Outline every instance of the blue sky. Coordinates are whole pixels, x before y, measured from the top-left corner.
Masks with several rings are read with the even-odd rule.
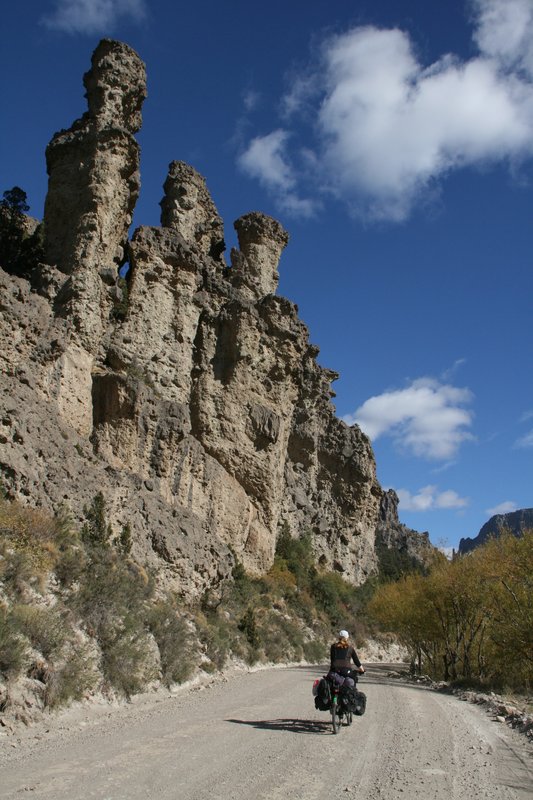
[[[0,133],[1,191],[19,184],[27,193],[32,215],[41,217],[46,189],[44,150],[52,134],[84,113],[82,77],[101,36],[117,37],[135,47],[148,66],[148,98],[143,108],[141,193],[133,224],[158,224],[162,186],[170,160],[187,160],[203,174],[225,223],[228,248],[235,242],[232,221],[252,209],[278,217],[292,237],[280,263],[280,292],[297,303],[323,365],[338,371],[336,406],[338,415],[363,427],[372,437],[381,484],[399,491],[401,521],[419,530],[429,530],[433,542],[456,547],[461,536],[474,536],[493,512],[532,506],[533,384],[531,365],[531,309],[533,293],[533,0],[485,0],[434,2],[423,0],[270,0],[268,4],[213,0],[22,0],[3,9],[0,80],[3,112]]]

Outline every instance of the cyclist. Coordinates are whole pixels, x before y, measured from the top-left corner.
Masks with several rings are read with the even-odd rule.
[[[335,673],[342,676],[345,680],[346,685],[355,686],[356,680],[352,676],[354,672],[353,667],[354,663],[356,668],[355,671],[362,674],[365,670],[361,663],[354,647],[349,644],[349,633],[344,629],[340,631],[338,641],[331,645],[330,652],[330,672]]]

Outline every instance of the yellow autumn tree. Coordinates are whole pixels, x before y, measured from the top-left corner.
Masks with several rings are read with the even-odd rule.
[[[533,531],[518,538],[509,533],[491,541],[467,555],[449,562],[437,559],[427,576],[411,576],[379,588],[367,608],[382,627],[396,633],[411,652],[411,656],[418,666],[437,678],[472,681],[518,688],[527,688],[533,686]]]
[[[480,567],[483,573],[485,584],[490,591],[491,619],[487,637],[487,653],[493,678],[499,683],[527,688],[533,686],[533,531],[527,531],[519,539],[508,532],[501,537],[490,540],[479,552]]]

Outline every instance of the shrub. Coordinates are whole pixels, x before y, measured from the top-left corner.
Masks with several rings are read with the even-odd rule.
[[[98,676],[95,659],[87,646],[71,645],[63,655],[62,662],[57,666],[53,663],[48,672],[44,697],[45,706],[51,708],[57,708],[65,705],[72,701],[81,699],[87,691],[94,689],[98,682]]]
[[[122,528],[119,537],[117,545],[120,552],[125,555],[129,555],[131,551],[132,545],[131,527],[128,521]]]
[[[148,637],[142,628],[131,625],[131,620],[127,620],[128,624],[101,632],[99,639],[102,651],[101,667],[104,678],[112,687],[129,698],[133,694],[141,690],[151,680],[157,678],[157,667],[150,648]]]
[[[398,580],[403,576],[412,573],[425,574],[427,571],[417,559],[402,550],[390,547],[386,547],[383,543],[378,541],[376,544],[376,554],[378,559],[379,571],[379,579],[381,582]]]
[[[43,589],[45,580],[54,566],[57,558],[57,546],[55,540],[58,532],[56,522],[52,516],[43,511],[26,508],[17,502],[10,502],[4,498],[0,498],[0,553],[7,561],[2,567],[3,579],[15,594],[23,593],[26,584],[30,583],[37,588]]]
[[[300,538],[294,538],[292,537],[287,523],[284,523],[277,542],[276,549],[276,555],[282,564],[284,563],[289,571],[295,576],[298,586],[303,587],[307,586],[310,578],[314,573],[314,556],[312,548],[312,538],[309,532],[304,533]]]
[[[229,620],[217,611],[196,614],[196,624],[201,644],[202,644],[206,655],[209,659],[213,666],[204,664],[203,667],[206,671],[223,668],[231,650],[236,651],[232,646],[235,635],[234,625],[231,624]],[[239,654],[243,654],[242,650]]]
[[[198,659],[196,650],[193,646],[192,636],[185,618],[180,615],[173,600],[169,598],[155,604],[150,610],[148,617],[148,626],[154,637],[159,650],[162,679],[168,685],[185,681],[191,674]]]
[[[129,560],[124,561],[116,551],[105,545],[101,547],[87,547],[87,564],[81,576],[79,590],[68,601],[71,606],[81,617],[89,634],[95,637],[102,651],[102,669],[105,679],[118,690],[128,696],[141,688],[144,681],[152,679],[153,671],[149,657],[150,649],[145,625],[146,613],[146,604],[153,592],[153,582],[142,567]]]
[[[84,542],[89,545],[99,547],[107,547],[112,536],[112,529],[106,520],[106,505],[102,492],[98,492],[94,497],[90,505],[84,508],[84,513],[86,520],[81,529],[81,537]]]
[[[65,621],[56,610],[29,605],[15,605],[12,611],[12,616],[14,624],[21,633],[28,638],[33,647],[37,650],[48,660],[52,654],[60,649],[64,644],[67,638],[67,629],[65,625]]]
[[[286,599],[294,596],[297,586],[296,576],[289,568],[286,561],[280,557],[276,555],[273,565],[267,574],[263,579],[266,591]]]
[[[127,280],[123,277],[119,277],[117,283],[117,288],[118,292],[114,301],[111,311],[111,318],[119,322],[123,322],[126,319],[129,305],[128,288]]]
[[[242,564],[234,553],[234,560],[235,558],[232,571],[233,583],[231,595],[239,603],[247,603],[257,595],[257,582],[247,574]]]
[[[263,615],[259,628],[259,637],[264,654],[268,661],[278,662],[289,660],[300,660],[303,656],[303,636],[301,628],[297,621],[275,612],[271,612]]]
[[[24,665],[26,650],[26,645],[13,623],[13,618],[5,607],[0,606],[0,673],[5,677],[12,677],[18,675],[21,671]]]
[[[256,650],[259,646],[260,642],[254,612],[251,606],[249,605],[239,623],[238,628],[245,635],[246,639],[253,649]]]
[[[87,562],[80,580],[79,590],[70,602],[74,610],[81,615],[91,633],[98,637],[106,628],[111,627],[119,620],[131,618],[133,624],[143,625],[145,614],[145,602],[153,595],[153,582],[144,569],[130,560],[124,561],[116,551],[106,547],[101,549],[92,547],[86,550]]]
[[[79,580],[86,565],[86,556],[79,532],[73,523],[70,511],[62,505],[55,514],[55,541],[58,549],[54,572],[56,577],[62,586],[67,588]]]
[[[26,594],[29,585],[34,573],[30,559],[26,553],[14,550],[7,546],[6,542],[0,542],[0,578],[8,595],[16,598],[21,597]]]
[[[308,641],[304,642],[303,647],[304,656],[306,660],[312,663],[320,663],[326,661],[329,656],[324,642],[317,639],[313,639]]]
[[[54,570],[57,579],[62,587],[67,588],[71,587],[80,580],[87,565],[86,553],[82,547],[74,544],[61,550],[60,550]]]
[[[324,611],[335,626],[344,622],[347,616],[351,616],[352,610],[351,606],[354,599],[353,588],[348,584],[336,573],[329,572],[316,575],[312,582],[312,594],[318,607]]]
[[[315,626],[319,620],[320,614],[317,608],[315,599],[309,590],[305,589],[298,591],[292,595],[288,595],[288,605],[293,614],[303,619],[306,624]],[[328,623],[327,628],[332,627]]]

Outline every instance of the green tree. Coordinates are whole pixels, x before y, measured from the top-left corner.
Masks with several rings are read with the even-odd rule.
[[[94,497],[89,506],[84,507],[84,512],[86,520],[81,529],[81,535],[82,539],[86,544],[99,547],[108,547],[112,534],[112,530],[111,525],[107,523],[106,516],[106,506],[104,496],[100,490]]]
[[[118,547],[121,552],[125,555],[129,555],[131,551],[132,546],[132,542],[131,527],[129,521],[122,527],[118,542]]]
[[[312,540],[310,532],[305,532],[300,538],[292,538],[288,524],[284,522],[277,541],[276,550],[276,557],[296,578],[298,586],[302,588],[308,585],[311,578],[315,572],[314,563],[314,556],[312,548]]]
[[[6,190],[3,194],[3,198],[0,202],[0,206],[11,213],[21,216],[30,209],[26,201],[27,197],[26,193],[20,187],[16,186],[10,190]]]
[[[254,650],[258,648],[260,643],[255,617],[254,610],[249,606],[241,619],[238,627],[245,635],[248,642]]]
[[[3,192],[3,198],[0,202],[0,266],[8,272],[21,277],[30,278],[37,263],[44,259],[43,240],[43,228],[40,224],[31,235],[27,233],[25,214],[29,209],[26,199],[26,194],[20,187],[16,186]]]

